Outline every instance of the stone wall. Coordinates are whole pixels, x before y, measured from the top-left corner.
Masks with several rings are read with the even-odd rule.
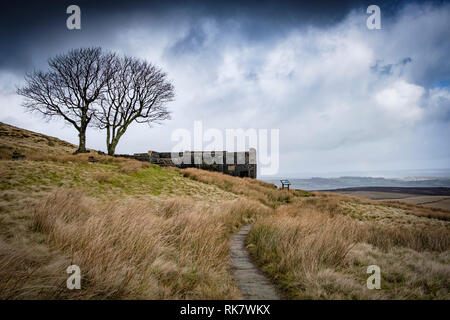
[[[148,162],[162,166],[175,166],[181,168],[186,168],[193,167],[201,169],[221,172],[232,176],[256,178],[257,174],[256,155],[256,150],[252,148],[248,151],[244,152],[239,152],[213,151],[209,152],[205,151],[188,151],[178,153],[178,159],[175,154],[173,159],[171,152],[162,152],[150,151],[146,153],[137,153],[133,155],[117,155],[120,156],[124,156],[136,159],[136,160]]]

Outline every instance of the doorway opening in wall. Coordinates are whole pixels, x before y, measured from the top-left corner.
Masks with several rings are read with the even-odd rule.
[[[249,175],[248,171],[241,171],[240,173],[240,177],[249,177]]]

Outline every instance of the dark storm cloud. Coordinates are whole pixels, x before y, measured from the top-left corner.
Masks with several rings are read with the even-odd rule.
[[[207,36],[204,30],[197,24],[190,28],[189,33],[183,38],[175,43],[170,50],[174,55],[189,53],[193,51],[198,51],[203,49]]]
[[[76,132],[57,121],[45,124],[20,109],[21,97],[16,94],[15,85],[23,81],[24,73],[34,68],[45,69],[47,58],[72,48],[96,46],[145,59],[160,66],[174,82],[177,97],[170,105],[174,119],[158,128],[131,127],[118,150],[119,154],[150,150],[169,150],[174,146],[168,138],[179,128],[190,128],[194,121],[203,119],[207,128],[280,128],[280,151],[284,158],[283,170],[295,171],[299,164],[310,170],[387,169],[395,162],[401,167],[448,167],[450,152],[447,146],[450,135],[450,62],[449,55],[450,5],[436,2],[387,1],[277,2],[257,1],[159,2],[79,1],[72,0],[47,3],[10,2],[1,5],[0,52],[0,120],[77,143]],[[66,7],[71,4],[79,4],[82,12],[82,30],[69,31],[66,27]],[[367,6],[374,3],[381,7],[382,30],[366,29]],[[104,149],[104,135],[92,130],[89,139],[90,148]]]
[[[201,17],[209,17],[221,22],[233,20],[239,21],[242,36],[249,41],[254,41],[280,35],[294,27],[309,26],[329,26],[343,20],[352,9],[364,10],[372,1],[199,1],[69,1],[10,1],[0,4],[1,19],[0,26],[0,69],[23,72],[45,60],[48,55],[56,53],[75,45],[101,45],[114,38],[117,31],[133,25],[146,25],[150,19],[158,19],[175,12],[193,22],[191,31],[186,38],[173,47],[174,54],[200,48],[204,37],[201,29],[195,27],[195,21]],[[80,5],[82,13],[82,31],[69,31],[65,26],[67,17],[66,8],[72,4]],[[405,1],[376,1],[383,9],[383,17],[387,18],[398,10]]]
[[[412,62],[412,59],[409,57],[405,57],[398,62],[394,64],[383,64],[383,60],[378,60],[375,65],[371,66],[371,68],[372,72],[377,73],[381,75],[391,75],[395,70],[398,74],[402,74],[403,68],[407,64]]]

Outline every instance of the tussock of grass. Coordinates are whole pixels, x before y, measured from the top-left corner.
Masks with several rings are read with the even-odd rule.
[[[418,205],[408,204],[403,202],[393,201],[382,201],[383,205],[396,208],[402,209],[416,216],[437,219],[446,221],[450,221],[450,212],[447,210],[439,208],[429,207]]]
[[[273,207],[283,203],[290,202],[296,195],[294,191],[278,190],[275,185],[258,180],[247,178],[237,178],[217,172],[207,171],[194,168],[186,168],[188,169],[180,170],[184,176],[204,183],[216,185],[220,188],[238,195],[242,195],[262,202],[262,203]]]
[[[111,176],[111,175],[105,172],[97,172],[92,175],[93,179],[99,182],[100,183],[105,183],[110,182],[112,181]]]
[[[450,246],[450,233],[448,229],[444,227],[435,226],[431,226],[424,228],[418,228],[414,226],[408,227],[398,227],[382,225],[374,223],[365,223],[364,227],[360,227],[359,241],[371,244],[383,250],[389,250],[395,247],[401,247],[410,248],[417,251],[430,251],[443,252],[449,250]]]
[[[81,191],[69,190],[58,190],[33,206],[33,229],[46,235],[46,242],[62,251],[71,258],[72,263],[79,265],[82,272],[83,290],[71,293],[68,298],[110,298],[181,299],[230,299],[239,298],[240,294],[228,272],[228,235],[242,224],[254,220],[257,215],[270,214],[270,209],[255,201],[241,199],[223,202],[220,206],[206,206],[188,199],[172,199],[158,203],[147,201],[127,201],[103,203],[88,197]],[[19,279],[23,274],[14,271],[16,263],[10,258],[0,261],[11,274],[7,274],[10,279]],[[26,281],[14,290],[24,293],[22,297],[36,297],[39,293],[32,290],[26,293]],[[64,288],[65,282],[56,287],[47,288],[45,295],[50,298]],[[58,270],[52,270],[56,275]]]
[[[136,173],[140,170],[142,169],[149,168],[150,164],[145,162],[141,162],[136,160],[124,159],[118,159],[119,168],[119,172],[127,174]]]
[[[406,213],[412,215],[419,217],[430,218],[446,221],[450,221],[450,212],[447,210],[438,208],[434,208],[394,201],[385,201],[373,200],[335,193],[313,192],[312,194],[319,198],[315,200],[309,199],[316,204],[321,203],[320,206],[327,206],[332,205],[342,212],[342,208],[337,207],[344,202],[355,204],[371,205],[382,206],[388,208],[394,208],[402,210]]]
[[[6,243],[0,239],[0,299],[41,299],[50,298],[57,299],[64,298],[68,291],[63,289],[63,285],[65,286],[67,275],[65,272],[67,266],[71,264],[70,257],[52,254],[43,246],[34,244],[27,247],[19,247]],[[52,291],[52,295],[47,294]]]
[[[257,261],[263,268],[291,298],[334,299],[348,299],[407,298],[412,295],[423,298],[444,299],[448,298],[447,281],[436,282],[435,278],[443,279],[450,274],[449,259],[444,262],[435,262],[438,266],[431,271],[417,263],[412,268],[404,267],[401,275],[406,279],[414,279],[414,286],[409,287],[395,277],[389,278],[395,273],[387,258],[391,261],[396,252],[405,251],[414,253],[417,258],[425,261],[430,254],[440,256],[450,249],[450,233],[448,228],[436,225],[418,228],[414,225],[402,228],[366,221],[358,221],[345,214],[345,210],[339,206],[339,198],[324,202],[317,198],[307,198],[299,202],[282,206],[277,209],[276,215],[261,218],[255,224],[248,239],[251,252]],[[383,290],[373,292],[365,289],[366,269],[369,264],[379,265],[382,269],[382,273],[388,275],[384,279]],[[359,261],[355,256],[355,248],[365,248],[365,254],[359,253]],[[378,256],[368,264],[372,252],[377,252]],[[397,264],[405,258],[401,255],[397,255]],[[433,287],[429,287],[428,283],[433,283]]]

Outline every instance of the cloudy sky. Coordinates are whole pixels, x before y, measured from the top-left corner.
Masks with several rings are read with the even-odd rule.
[[[78,143],[76,131],[58,119],[47,123],[38,116],[24,113],[16,88],[22,84],[25,73],[37,69],[45,70],[48,57],[77,47],[100,46],[105,49],[146,59],[165,70],[176,89],[176,100],[168,105],[173,119],[153,128],[138,124],[131,127],[117,147],[117,153],[145,152],[149,150],[170,151],[176,142],[171,141],[172,132],[181,128],[192,130],[196,120],[202,121],[204,129],[279,129],[280,168],[276,176],[313,172],[318,173],[360,171],[368,174],[381,170],[425,169],[450,168],[450,3],[439,1],[428,2],[398,1],[336,1],[311,4],[307,2],[229,1],[219,4],[214,1],[195,2],[191,1],[173,2],[104,1],[93,4],[81,1],[28,2],[10,1],[0,5],[1,18],[0,69],[0,121]],[[81,7],[81,30],[68,30],[66,26],[66,9],[72,3]],[[376,3],[381,9],[381,30],[368,30],[366,7]],[[92,128],[87,134],[88,147],[105,150],[105,136]]]

